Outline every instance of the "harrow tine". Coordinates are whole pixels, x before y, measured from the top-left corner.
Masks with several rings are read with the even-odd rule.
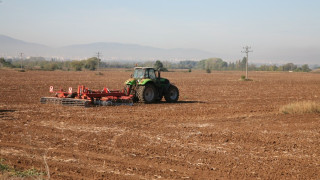
[[[59,104],[69,106],[82,106],[86,107],[90,106],[91,102],[90,100],[76,99],[68,98],[64,98],[48,97],[42,97],[40,100],[41,103],[44,104]]]
[[[125,105],[132,106],[133,104],[133,100],[131,99],[120,99],[116,100],[113,100],[113,105],[119,106],[120,105]]]

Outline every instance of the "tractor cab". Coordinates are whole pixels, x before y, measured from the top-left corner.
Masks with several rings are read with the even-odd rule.
[[[137,67],[136,69],[135,67],[134,74],[131,76],[135,79],[149,79],[153,80],[157,79],[156,74],[156,72],[154,68],[142,67]],[[158,71],[158,78],[160,78],[160,71]]]

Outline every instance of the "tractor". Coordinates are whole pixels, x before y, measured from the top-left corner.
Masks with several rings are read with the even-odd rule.
[[[160,76],[160,70],[156,70],[151,67],[135,67],[134,72],[131,76],[132,77],[125,82],[125,94],[133,96],[133,101],[136,102],[138,101],[144,103],[149,103],[160,102],[164,96],[166,102],[172,103],[173,102],[177,102],[179,97],[179,90],[175,85],[171,84],[169,80]]]

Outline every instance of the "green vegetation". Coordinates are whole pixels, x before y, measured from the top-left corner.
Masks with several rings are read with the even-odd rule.
[[[197,65],[198,68],[208,70],[208,69],[213,70],[227,70],[227,68],[228,64],[226,62],[219,58],[211,58],[209,59],[201,60]]]
[[[301,101],[303,102],[299,102],[291,103],[280,108],[280,112],[284,113],[285,114],[297,114],[314,113],[320,113],[320,104],[312,101]]]
[[[243,81],[254,81],[251,79],[247,79],[245,75],[241,75],[240,79],[238,80]]]
[[[8,165],[4,164],[3,165],[4,159],[0,159],[0,170],[2,174],[4,171],[9,171],[10,167]]]
[[[69,70],[77,71],[81,71],[86,70],[93,71],[97,70],[99,65],[99,69],[110,68],[132,68],[136,66],[153,67],[162,71],[168,71],[168,69],[188,69],[191,73],[192,69],[198,69],[205,70],[208,74],[212,71],[245,71],[246,65],[246,59],[245,57],[241,60],[234,62],[228,62],[224,61],[220,58],[212,58],[206,59],[199,61],[193,61],[189,60],[177,62],[170,62],[166,61],[162,62],[159,60],[155,61],[139,62],[138,64],[135,62],[121,62],[117,61],[111,62],[102,62],[99,58],[93,57],[84,60],[58,61],[52,58],[50,61],[46,60],[42,57],[30,57],[27,59],[22,61],[19,59],[8,59],[0,58],[0,67],[15,68],[21,68],[28,70],[42,70],[51,71],[58,70],[71,71]],[[262,65],[248,64],[248,71],[282,71],[305,72],[310,72],[311,70],[307,64],[300,66],[296,65],[292,63],[288,63],[283,65],[274,65],[276,64],[268,65]]]
[[[70,64],[73,69],[73,70],[77,71],[81,71],[84,65],[84,62],[83,61],[79,61],[75,60],[70,63],[72,64]]]
[[[241,71],[245,71],[246,65],[246,58],[244,57],[243,59],[235,62],[230,62],[228,63],[219,58],[211,58],[199,61],[196,66],[196,68],[206,70],[208,73],[208,69],[218,71],[230,71],[234,70]],[[251,71],[284,71],[305,72],[310,72],[311,70],[307,64],[305,64],[300,67],[297,66],[292,63],[288,63],[280,66],[274,65],[262,65],[259,67],[253,64],[248,65],[248,70]]]
[[[13,66],[10,61],[6,61],[4,58],[0,58],[0,67],[7,67],[12,68]]]
[[[1,175],[9,177],[18,177],[22,178],[35,177],[39,177],[45,175],[45,173],[43,173],[33,168],[23,171],[22,171],[15,169],[4,163],[5,161],[4,159],[0,159],[0,177],[1,179]]]
[[[93,71],[97,69],[99,67],[97,67],[101,60],[95,57],[93,57],[88,59],[87,59],[84,64],[85,69],[87,69]]]
[[[155,70],[157,70],[164,71],[164,72],[168,71],[167,68],[164,67],[162,62],[159,60],[157,60],[154,65]]]

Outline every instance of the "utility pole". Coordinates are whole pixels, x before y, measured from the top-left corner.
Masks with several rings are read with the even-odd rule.
[[[254,52],[252,51],[248,50],[252,48],[248,46],[247,46],[242,48],[245,50],[240,52],[245,53],[246,53],[246,79],[248,79],[248,56],[249,52]]]
[[[101,53],[99,52],[97,52],[98,64],[97,71],[99,71],[100,63],[100,59]]]
[[[19,55],[20,55],[21,63],[21,70],[22,72],[23,62],[23,54],[25,53],[20,52]]]

